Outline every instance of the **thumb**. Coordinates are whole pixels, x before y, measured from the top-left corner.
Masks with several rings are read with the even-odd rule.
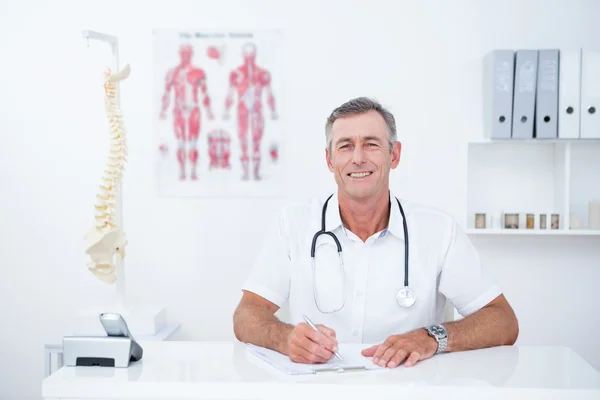
[[[361,352],[362,355],[368,357],[372,357],[376,352],[379,347],[379,345],[375,345],[371,347],[366,349],[363,349]]]
[[[322,333],[334,339],[336,338],[336,334],[334,330],[323,325],[319,324],[318,323],[317,327]]]

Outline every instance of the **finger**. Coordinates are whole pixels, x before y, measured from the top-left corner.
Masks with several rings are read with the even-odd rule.
[[[307,364],[311,364],[314,363],[309,360],[301,356],[298,356],[298,362],[301,363]]]
[[[329,360],[333,356],[333,352],[327,349],[324,345],[314,341],[311,337],[315,334],[320,334],[322,337],[327,338],[324,334],[314,331],[307,325],[308,329],[300,327],[292,338],[293,343],[307,352],[312,356],[303,355],[307,359],[322,362]],[[318,356],[315,358],[311,355]]]
[[[330,357],[324,357],[317,353],[312,352],[305,347],[301,346],[296,346],[294,349],[294,353],[299,356],[305,359],[310,363],[323,363],[328,361]],[[317,345],[315,346],[321,350],[325,350]]]
[[[380,358],[379,362],[378,363],[379,366],[383,367],[387,366],[388,362],[394,357],[399,350],[394,346],[388,348]]]
[[[306,328],[302,329],[303,334],[307,337],[312,341],[321,345],[327,349],[334,352],[338,350],[337,345],[338,345],[337,340],[330,337],[322,332],[315,331],[306,324]]]
[[[334,330],[323,325],[319,324],[318,323],[317,327],[321,332],[332,338],[336,338],[336,334]]]
[[[310,353],[313,354],[326,361],[330,359],[334,356],[333,352],[325,347],[321,344],[313,341],[307,338],[306,340],[302,342],[302,346]]]
[[[304,364],[313,364],[311,361],[297,353],[296,353],[294,349],[294,352],[290,351],[290,360],[293,360],[291,361],[299,363]]]
[[[314,363],[310,361],[304,357],[298,354],[293,353],[295,354],[290,353],[290,360],[297,363],[308,364],[312,364]]]
[[[373,356],[373,363],[378,364],[379,364],[380,359],[390,346],[388,342],[386,341],[378,347]]]
[[[326,346],[328,342],[332,345],[329,347],[337,346],[338,343],[336,338],[335,331],[325,326],[321,325],[317,325],[319,332],[316,331],[311,328],[310,330],[314,335],[323,340],[317,340]]]
[[[397,340],[397,338],[393,336],[390,336],[381,344],[375,353],[373,359],[374,364],[379,364],[381,358],[389,348],[394,346],[394,345]]]
[[[312,353],[303,346],[301,339],[294,338],[291,343],[289,352],[290,358],[295,359],[304,359],[308,363],[319,363],[326,362],[326,360],[318,355]]]
[[[362,355],[368,357],[373,357],[380,345],[374,345],[374,346],[364,349],[361,352]]]
[[[394,368],[401,364],[405,359],[409,353],[405,350],[403,349],[399,349],[396,353],[390,360],[387,364],[388,369],[389,368]]]
[[[412,352],[407,359],[404,364],[405,367],[411,367],[417,363],[420,359],[420,353],[416,352]]]

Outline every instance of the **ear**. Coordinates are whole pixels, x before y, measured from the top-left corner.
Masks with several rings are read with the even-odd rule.
[[[334,172],[334,168],[332,160],[331,155],[327,147],[325,149],[326,160],[328,168],[331,171],[329,172]]]
[[[400,159],[401,151],[402,147],[401,143],[398,141],[394,143],[394,144],[391,155],[391,163],[390,168],[394,169],[398,166]]]

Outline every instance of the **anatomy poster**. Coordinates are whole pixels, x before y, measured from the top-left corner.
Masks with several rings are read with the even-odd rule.
[[[156,173],[159,196],[193,197],[197,196],[234,197],[278,196],[281,185],[280,152],[283,132],[281,119],[283,78],[282,35],[280,31],[253,31],[155,30],[153,34],[154,57],[153,64],[154,122]]]

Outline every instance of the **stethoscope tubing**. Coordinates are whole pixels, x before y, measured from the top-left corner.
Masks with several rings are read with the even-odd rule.
[[[321,226],[321,230],[315,233],[312,240],[311,249],[311,257],[314,262],[316,245],[319,235],[324,234],[331,236],[336,244],[338,252],[341,257],[342,249],[341,245],[335,234],[329,231],[326,231],[325,223],[327,206],[329,201],[333,195],[332,193],[326,200],[322,209]],[[409,279],[409,242],[407,220],[402,206],[399,200],[396,198],[397,203],[403,219],[404,243],[405,250],[404,259],[404,287],[408,287]]]

